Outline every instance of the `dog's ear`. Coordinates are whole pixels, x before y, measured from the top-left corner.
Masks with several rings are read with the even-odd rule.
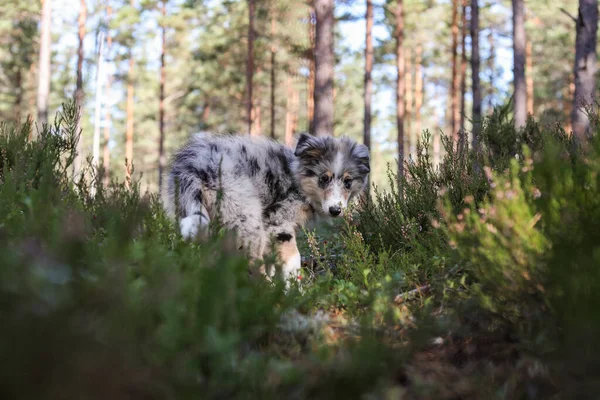
[[[305,158],[316,158],[321,156],[323,151],[323,144],[321,139],[306,133],[302,133],[299,138],[296,147],[294,154],[296,157]]]
[[[364,174],[368,174],[370,171],[370,161],[369,150],[367,146],[363,144],[356,144],[352,150],[352,157],[356,160],[359,167],[359,171]]]

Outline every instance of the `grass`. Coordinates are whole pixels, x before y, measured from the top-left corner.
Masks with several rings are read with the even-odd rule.
[[[600,217],[600,145],[595,138],[579,144],[557,127],[544,128],[531,119],[523,130],[515,131],[507,108],[500,108],[484,122],[479,153],[445,139],[446,156],[439,168],[432,165],[426,133],[417,159],[406,164],[407,175],[399,179],[390,173],[391,191],[380,192],[342,220],[305,229],[300,244],[304,267],[303,293],[248,276],[249,261],[236,250],[232,234],[223,230],[199,243],[184,242],[154,196],[141,194],[135,181],[129,189],[117,182],[103,188],[101,171],[89,181],[72,178],[71,169],[77,135],[75,106],[66,103],[52,125],[44,128],[36,142],[28,141],[30,126],[0,125],[0,315],[3,327],[0,331],[0,395],[4,398],[197,398],[298,399],[367,398],[452,399],[595,398],[600,391],[600,368],[596,338],[600,332],[600,278],[597,222]]]

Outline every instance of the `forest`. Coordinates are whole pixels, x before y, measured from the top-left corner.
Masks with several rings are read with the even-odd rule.
[[[153,398],[338,399],[597,399],[600,395],[600,311],[600,108],[597,77],[598,0],[40,0],[0,0],[0,360],[0,397],[8,399]],[[268,137],[291,148],[300,134],[351,138],[369,147],[371,168],[369,190],[342,219],[310,223],[298,235],[302,264],[301,282],[287,289],[283,282],[248,277],[254,265],[235,245],[235,233],[215,224],[203,240],[186,241],[165,212],[159,195],[172,155],[197,131]]]

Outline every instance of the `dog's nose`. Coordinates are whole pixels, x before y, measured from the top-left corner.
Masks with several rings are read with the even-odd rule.
[[[340,215],[341,211],[341,207],[339,206],[333,206],[329,207],[329,212],[332,216],[336,217],[336,216]]]

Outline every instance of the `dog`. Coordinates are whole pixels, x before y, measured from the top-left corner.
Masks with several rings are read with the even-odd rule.
[[[335,217],[342,215],[350,203],[366,188],[370,169],[369,148],[348,138],[318,137],[307,134],[300,134],[294,150],[266,138],[246,135],[214,135],[207,132],[195,135],[172,159],[163,200],[167,213],[178,220],[182,236],[187,239],[195,238],[199,232],[206,231],[211,220],[218,217],[224,226],[236,232],[239,247],[245,250],[251,259],[262,259],[274,241],[282,266],[283,277],[300,279],[301,257],[296,244],[296,229],[317,215]],[[267,271],[263,265],[261,272],[269,277],[274,276],[274,271]]]

